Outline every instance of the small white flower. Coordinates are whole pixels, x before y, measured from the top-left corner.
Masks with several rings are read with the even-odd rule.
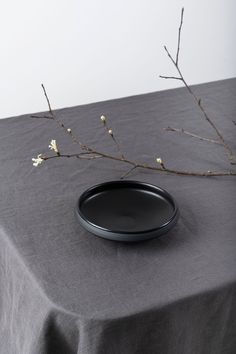
[[[156,162],[160,164],[163,164],[163,160],[159,157],[157,159],[156,157]]]
[[[103,114],[100,118],[103,123],[107,122],[106,121],[106,118]]]
[[[113,133],[112,129],[109,129],[108,132],[110,135],[113,135]]]
[[[71,133],[72,131],[69,127],[67,130],[68,133]]]
[[[59,151],[57,145],[56,140],[51,140],[49,147],[49,149],[50,149],[56,152],[57,154]]]
[[[41,156],[43,155],[41,154],[40,154],[36,157],[38,158],[32,158],[33,164],[33,166],[37,167],[39,165],[43,162],[43,160]]]

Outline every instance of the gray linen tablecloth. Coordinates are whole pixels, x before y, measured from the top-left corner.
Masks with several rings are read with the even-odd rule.
[[[36,168],[32,166],[31,158],[47,151],[50,140],[55,138],[62,152],[78,151],[70,139],[53,121],[33,118],[28,115],[0,120],[0,354],[73,354],[236,354],[236,177],[207,178],[174,176],[136,169],[128,178],[152,183],[167,189],[177,200],[181,214],[178,224],[170,233],[162,238],[136,244],[124,244],[100,239],[83,230],[78,223],[74,210],[77,198],[88,187],[101,182],[118,179],[127,169],[127,165],[106,160],[84,161],[77,159],[53,159]],[[106,115],[126,155],[137,160],[155,164],[155,158],[161,156],[169,167],[193,170],[215,170],[231,168],[222,147],[176,133],[162,131],[167,126],[180,127],[206,137],[216,138],[214,132],[204,119],[198,108],[185,88],[176,89],[58,110],[56,115],[84,141],[101,150],[117,153],[109,136],[105,134],[100,119],[101,113]],[[232,123],[236,115],[236,78],[193,87],[197,95],[201,96],[203,105],[235,151],[236,126]]]

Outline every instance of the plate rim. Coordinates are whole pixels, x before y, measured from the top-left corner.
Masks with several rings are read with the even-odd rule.
[[[140,181],[132,180],[113,180],[111,181],[103,182],[90,187],[83,192],[80,196],[77,201],[76,207],[76,211],[79,219],[82,219],[83,223],[87,223],[90,227],[94,229],[107,234],[116,235],[132,236],[143,235],[160,231],[167,228],[170,224],[174,223],[178,217],[179,211],[177,204],[174,198],[164,189],[160,187],[150,183]],[[90,221],[86,218],[82,212],[80,207],[83,202],[90,196],[93,191],[103,188],[106,189],[106,187],[110,185],[115,185],[121,184],[125,185],[137,186],[144,190],[148,188],[156,191],[163,197],[168,200],[168,202],[172,204],[173,208],[173,213],[171,217],[165,223],[160,226],[155,227],[151,229],[147,229],[135,231],[114,230],[105,228],[94,223]]]

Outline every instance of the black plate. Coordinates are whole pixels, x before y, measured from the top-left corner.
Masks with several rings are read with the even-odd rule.
[[[83,193],[80,197],[76,209],[79,220],[83,227],[90,232],[100,237],[116,241],[135,242],[157,237],[167,232],[176,224],[178,217],[178,209],[174,200],[169,193],[159,187],[146,183],[134,181],[113,181],[100,184],[90,188]]]

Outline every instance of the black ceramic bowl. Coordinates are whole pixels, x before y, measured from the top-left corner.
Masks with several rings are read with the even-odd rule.
[[[116,241],[131,242],[136,242],[149,239],[160,236],[168,231],[176,224],[179,214],[177,206],[171,195],[164,190],[154,185],[141,182],[128,181],[115,181],[103,183],[92,187],[87,190],[80,196],[76,209],[79,220],[82,226],[87,230],[93,234],[100,237]]]

